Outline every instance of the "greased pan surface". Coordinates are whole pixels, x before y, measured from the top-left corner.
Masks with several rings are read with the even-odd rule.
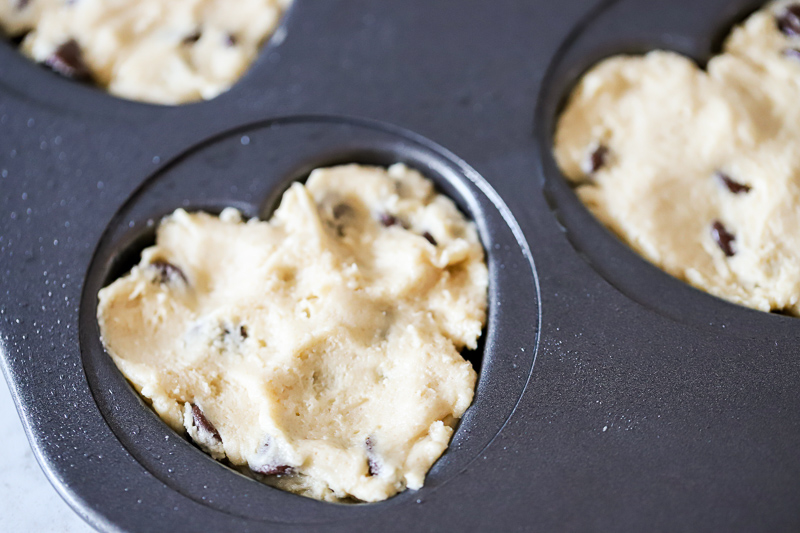
[[[523,531],[588,530],[796,531],[800,526],[800,393],[799,324],[796,319],[739,308],[692,289],[645,262],[596,222],[561,179],[548,150],[557,109],[582,72],[607,55],[668,47],[705,62],[733,23],[760,5],[746,0],[585,2],[500,1],[296,1],[281,29],[248,73],[231,91],[209,102],[172,108],[122,101],[34,66],[6,44],[0,45],[0,296],[0,327],[3,367],[37,456],[60,493],[97,529],[112,531]],[[476,220],[489,259],[491,278],[489,321],[482,348],[469,356],[481,370],[477,394],[448,451],[432,469],[424,488],[375,504],[343,506],[309,500],[255,483],[212,461],[161,423],[141,402],[101,350],[94,318],[96,290],[127,267],[152,235],[152,221],[180,206],[215,210],[230,204],[267,218],[286,185],[316,166],[349,161],[383,164],[402,160],[422,171]]]

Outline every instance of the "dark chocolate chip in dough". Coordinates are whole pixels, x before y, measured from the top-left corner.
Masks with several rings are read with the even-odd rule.
[[[398,224],[398,219],[394,216],[388,213],[381,213],[379,216],[379,220],[384,227],[390,227]]]
[[[225,45],[229,47],[232,47],[236,45],[238,41],[237,37],[233,34],[229,33],[225,35]]]
[[[715,175],[729,190],[731,192],[735,194],[748,193],[752,188],[748,185],[740,183],[734,180],[728,175],[718,170]]]
[[[89,81],[93,78],[91,71],[84,60],[82,49],[75,39],[70,39],[55,49],[50,57],[45,60],[45,65],[61,75],[80,81]]]
[[[433,236],[428,232],[427,231],[422,234],[422,235],[428,242],[434,246],[437,246],[437,242]]]
[[[715,220],[712,224],[712,228],[711,231],[712,237],[727,257],[731,257],[735,255],[735,251],[732,245],[735,240],[735,236],[728,232],[724,225],[719,220]]]
[[[585,166],[585,171],[589,174],[593,174],[606,165],[609,153],[609,148],[601,144],[588,156]]]
[[[30,1],[31,0],[18,0],[16,4],[16,9],[20,11],[24,9],[29,5]]]
[[[196,31],[188,35],[182,40],[182,44],[186,45],[190,45],[194,44],[200,40],[201,36],[201,32],[197,29]]]
[[[191,409],[193,421],[198,430],[202,431],[208,435],[214,440],[218,442],[222,441],[221,437],[214,425],[207,419],[200,407],[195,404],[191,404]]]
[[[176,277],[180,278],[185,283],[189,283],[185,275],[181,269],[173,264],[165,260],[156,260],[149,265],[156,269],[159,275],[158,281],[161,283],[166,283],[172,280]]]
[[[354,212],[352,207],[345,203],[339,203],[332,207],[331,213],[334,220],[339,221],[344,218],[351,216]],[[344,227],[346,225],[342,222],[338,223],[330,222],[326,222],[330,227],[334,229],[339,237],[345,237]]]
[[[378,460],[377,455],[374,450],[374,445],[371,437],[367,437],[365,441],[365,445],[367,457],[368,467],[368,472],[370,476],[375,476],[379,474],[380,470],[380,465]]]
[[[262,465],[256,467],[250,466],[251,471],[264,475],[274,475],[278,476],[294,474],[294,470],[291,466],[283,464],[273,458],[273,462]],[[270,435],[266,435],[261,448],[261,452],[267,452],[268,448],[272,445],[272,438]]]
[[[780,13],[776,17],[776,23],[779,30],[786,35],[790,37],[800,36],[800,3],[796,3],[789,5]]]
[[[396,225],[400,225],[404,229],[408,229],[409,227],[407,223],[399,218],[391,214],[387,213],[382,213],[377,216],[379,220],[384,227],[390,227]]]
[[[221,325],[222,331],[217,337],[221,342],[241,343],[249,337],[247,326],[243,325],[229,327],[226,325]]]
[[[784,57],[795,60],[796,61],[800,61],[800,48],[785,48],[782,53]]]
[[[351,206],[345,203],[341,203],[334,206],[332,212],[334,219],[339,219],[348,215],[354,211]]]
[[[293,467],[286,465],[266,465],[256,468],[251,468],[252,471],[263,475],[273,475],[278,476],[289,475],[294,473]]]

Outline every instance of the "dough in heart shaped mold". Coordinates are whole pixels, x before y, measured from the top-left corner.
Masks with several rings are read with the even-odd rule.
[[[617,56],[604,60],[585,75],[572,94],[557,124],[553,152],[564,175],[575,185],[578,196],[600,221],[646,258],[672,275],[721,298],[760,310],[800,315],[800,162],[796,148],[800,136],[800,2],[782,1],[765,6],[732,31],[719,55],[711,60],[704,71],[689,59],[669,51],[654,51],[642,56]]]

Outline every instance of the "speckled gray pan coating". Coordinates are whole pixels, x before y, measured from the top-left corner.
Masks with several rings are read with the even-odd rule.
[[[733,22],[759,6],[747,0],[624,0],[619,2],[504,0],[497,1],[373,2],[351,0],[297,1],[284,22],[285,41],[267,46],[249,73],[229,92],[210,102],[171,108],[122,101],[34,66],[7,44],[0,44],[0,329],[3,365],[36,453],[60,493],[92,524],[104,531],[636,531],[795,531],[800,529],[800,388],[799,327],[797,319],[743,309],[695,290],[646,263],[594,220],[559,174],[550,154],[552,129],[560,104],[581,73],[606,55],[669,47],[703,62]],[[153,234],[149,222],[181,206],[214,210],[229,205],[266,217],[288,183],[318,166],[351,161],[385,164],[402,160],[428,175],[477,222],[492,274],[486,343],[470,356],[480,369],[477,394],[448,451],[432,469],[424,488],[375,504],[344,506],[308,500],[261,485],[213,462],[147,410],[101,349],[94,317],[97,289],[130,266]]]

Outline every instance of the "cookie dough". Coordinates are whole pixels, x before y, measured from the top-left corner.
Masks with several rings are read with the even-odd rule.
[[[604,61],[587,73],[574,91],[556,127],[554,153],[562,172],[575,184],[581,201],[606,225],[646,258],[667,272],[721,298],[756,309],[800,315],[800,87],[800,2],[771,3],[732,31],[721,54],[712,59],[704,72],[691,60],[676,54],[657,50],[642,57],[618,56]]]
[[[174,104],[213,98],[231,87],[242,75],[258,54],[260,46],[273,32],[292,0],[75,0],[0,0],[0,26],[10,37],[21,40],[20,50],[35,61],[45,64],[64,75],[85,81],[92,81],[123,98],[161,104]]]
[[[195,443],[214,457],[251,469],[272,485],[318,499],[379,501],[406,488],[421,488],[427,471],[447,447],[455,425],[472,401],[477,374],[458,351],[475,347],[485,321],[488,276],[483,250],[474,225],[420,173],[398,164],[387,169],[352,165],[314,170],[306,184],[292,184],[270,221],[243,220],[238,210],[225,209],[220,216],[178,210],[160,223],[155,246],[143,250],[140,264],[99,292],[98,320],[104,346],[122,372],[162,418],[178,432],[186,431]]]

